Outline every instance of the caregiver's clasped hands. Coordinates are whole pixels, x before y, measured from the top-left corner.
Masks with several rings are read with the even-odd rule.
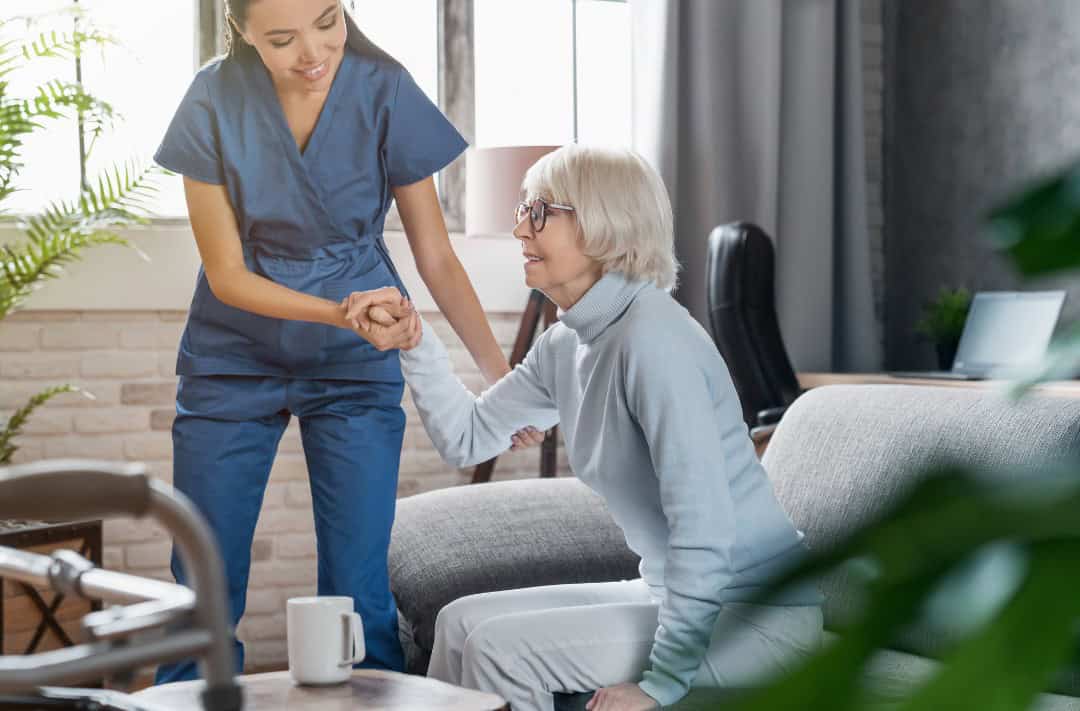
[[[345,319],[355,332],[381,351],[394,349],[409,350],[419,344],[422,334],[420,317],[409,300],[394,286],[365,291],[355,291],[342,301],[341,305],[345,312]]]

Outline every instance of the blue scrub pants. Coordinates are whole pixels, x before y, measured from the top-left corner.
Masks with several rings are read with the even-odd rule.
[[[350,595],[363,620],[367,656],[361,666],[401,671],[405,665],[398,637],[396,605],[389,586],[387,555],[395,509],[399,462],[405,424],[401,401],[404,383],[311,380],[239,376],[181,376],[178,389],[177,416],[173,426],[174,486],[192,499],[214,530],[224,561],[234,627],[244,613],[254,531],[275,453],[292,414],[298,416],[312,494],[318,553],[318,595]],[[156,684],[198,678],[194,660],[160,666]],[[178,582],[184,583],[184,574],[174,550],[171,569]],[[238,674],[243,670],[243,644],[234,639]]]

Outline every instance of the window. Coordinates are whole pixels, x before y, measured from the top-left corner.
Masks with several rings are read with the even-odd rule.
[[[357,24],[367,37],[404,65],[424,92],[435,104],[445,107],[445,102],[440,101],[439,82],[440,63],[439,20],[438,0],[349,0],[350,10]],[[444,209],[450,229],[458,228],[460,221],[453,216],[458,201],[449,201],[441,194]],[[394,230],[403,229],[395,205],[387,217],[387,228]],[[441,188],[446,178],[445,171],[436,177],[436,188]],[[446,193],[444,188],[438,192]]]
[[[361,30],[374,42],[404,65],[424,91],[435,103],[439,103],[439,64],[438,11],[437,0],[351,0],[352,14]]]
[[[95,25],[116,38],[119,46],[88,52],[82,62],[83,83],[91,93],[110,103],[121,118],[112,129],[107,129],[93,147],[87,173],[91,177],[110,165],[135,159],[147,166],[188,84],[196,64],[196,6],[194,0],[171,0],[167,2],[147,2],[143,0],[84,0],[78,5],[85,8]],[[49,122],[48,127],[33,134],[22,149],[26,164],[17,182],[23,190],[10,197],[5,207],[13,213],[36,212],[51,200],[76,198],[79,186],[77,127],[74,118]],[[45,30],[71,31],[71,16],[56,13],[72,3],[60,0],[3,0],[3,17],[32,16],[41,22],[29,36],[23,23],[8,26],[21,40]],[[20,96],[31,96],[35,87],[50,79],[75,79],[73,59],[34,59],[29,66],[11,75],[11,93]],[[152,210],[162,216],[186,215],[181,187],[172,181],[162,181],[162,190]]]
[[[475,14],[476,60],[476,141],[478,146],[556,145],[573,140],[572,97],[572,9],[570,1],[554,2],[550,0],[476,0]]]
[[[577,3],[577,51],[578,137],[582,143],[607,143],[627,147],[632,145],[631,68],[631,20],[629,3],[607,0],[585,0]]]
[[[580,142],[629,145],[631,141],[630,70],[630,19],[628,3],[605,0],[475,0],[476,93],[476,144],[482,146],[529,145],[556,145],[572,142],[576,136]],[[576,58],[574,51],[576,25]]]
[[[628,3],[616,0],[344,0],[364,32],[406,66],[421,86],[473,145],[564,144],[575,139],[575,104],[577,137],[582,142],[630,145],[630,24]],[[112,103],[123,120],[94,146],[90,175],[106,166],[134,158],[148,164],[197,66],[222,50],[222,0],[78,0],[98,25],[115,35],[121,46],[84,58],[83,80],[91,92]],[[28,163],[18,182],[25,190],[12,197],[7,206],[14,212],[35,212],[51,199],[74,197],[78,186],[76,129],[73,121],[59,121],[34,136],[24,148]],[[463,161],[458,160],[439,175],[440,196],[450,229],[463,227],[464,179]],[[71,60],[40,60],[14,78],[12,91],[26,94],[46,78],[75,76]],[[162,192],[152,210],[160,217],[186,216],[180,179],[162,179]],[[3,16],[49,13],[69,5],[71,0],[3,0]],[[47,27],[68,29],[71,18],[52,19]],[[401,228],[392,215],[387,228]]]

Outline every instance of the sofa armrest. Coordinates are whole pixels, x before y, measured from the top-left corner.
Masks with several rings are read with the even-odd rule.
[[[574,477],[507,481],[464,486],[430,492],[399,500],[389,553],[390,582],[401,616],[402,636],[411,672],[423,674],[432,647],[435,617],[444,605],[464,595],[507,589],[569,583],[599,582],[637,578],[639,558],[628,549],[622,531],[616,526],[601,498]]]
[[[774,423],[773,425],[759,426],[755,427],[750,430],[750,435],[754,445],[755,451],[759,459],[764,455],[773,434],[777,427]]]
[[[756,426],[763,426],[774,425],[778,423],[787,409],[787,405],[760,410],[756,416]]]

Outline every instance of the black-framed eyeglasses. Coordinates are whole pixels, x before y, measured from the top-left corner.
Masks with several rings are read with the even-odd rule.
[[[536,198],[531,202],[521,202],[517,207],[515,213],[515,223],[519,223],[528,215],[534,233],[539,233],[545,228],[548,212],[552,210],[572,212],[576,209],[571,206],[548,202],[541,198]]]

